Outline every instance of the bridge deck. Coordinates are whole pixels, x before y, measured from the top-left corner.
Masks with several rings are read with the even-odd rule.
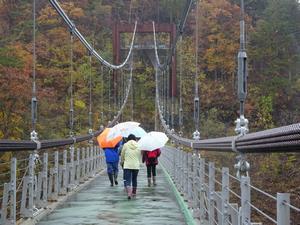
[[[124,191],[122,182],[116,187],[110,187],[106,173],[102,174],[81,191],[75,194],[66,202],[52,213],[38,223],[40,225],[80,225],[85,224],[94,225],[98,224],[105,225],[113,225],[118,224],[131,225],[150,224],[179,225],[186,224],[184,217],[178,205],[175,197],[165,177],[161,168],[158,168],[157,187],[147,187],[146,169],[143,166],[138,177],[138,191],[136,199],[128,201]]]

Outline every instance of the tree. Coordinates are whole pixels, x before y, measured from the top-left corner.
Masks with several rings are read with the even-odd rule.
[[[251,41],[250,56],[253,74],[250,79],[259,86],[261,91],[258,95],[272,96],[274,108],[274,121],[278,121],[279,123],[283,123],[282,118],[287,124],[287,115],[282,114],[284,108],[289,108],[289,110],[296,110],[291,101],[299,94],[295,90],[295,86],[299,77],[299,65],[300,60],[299,43],[300,33],[296,32],[300,29],[300,16],[299,3],[295,0],[286,0],[282,1],[276,0],[274,1],[269,1],[266,9],[261,20],[258,21],[258,25],[256,31],[251,36]],[[292,117],[290,120],[294,120]]]

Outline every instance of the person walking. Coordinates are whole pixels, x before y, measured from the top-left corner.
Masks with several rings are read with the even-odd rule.
[[[130,134],[127,139],[127,141],[123,146],[121,153],[121,166],[123,167],[124,173],[124,183],[127,194],[128,199],[134,198],[136,197],[137,187],[137,178],[140,166],[141,152],[136,141],[136,137],[132,134]],[[132,183],[132,188],[131,186]]]
[[[153,181],[153,186],[156,186],[156,167],[158,164],[158,157],[160,156],[161,152],[159,148],[152,151],[143,151],[143,155],[142,162],[146,164],[147,170],[148,187],[152,186],[151,185],[151,176]]]
[[[107,173],[110,181],[111,187],[115,185],[118,185],[118,179],[117,181],[118,175],[118,171],[119,171],[118,167],[119,161],[119,153],[121,146],[122,142],[121,141],[113,148],[103,148],[105,155],[107,167]]]

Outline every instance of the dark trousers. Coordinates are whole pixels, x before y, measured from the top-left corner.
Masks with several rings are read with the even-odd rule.
[[[107,173],[109,174],[113,174],[118,175],[118,162],[107,162]]]
[[[133,169],[124,169],[124,183],[125,187],[131,186],[131,182],[132,183],[132,187],[137,187],[137,177],[139,170]]]
[[[148,165],[147,166],[147,177],[150,178],[151,178],[151,173],[153,177],[156,176],[156,165],[155,164],[151,165],[152,164]]]

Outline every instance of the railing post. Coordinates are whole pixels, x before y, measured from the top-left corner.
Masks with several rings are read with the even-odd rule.
[[[209,210],[209,225],[213,225],[215,224],[214,220],[215,216],[215,169],[214,164],[213,162],[209,162],[209,194],[208,192],[209,207],[208,212]]]
[[[33,201],[34,195],[33,191],[34,187],[34,155],[32,154],[31,153],[29,159],[28,172],[28,176],[25,176],[24,179],[23,183],[22,196],[20,213],[22,217],[26,217],[29,218],[33,217]],[[28,192],[28,197],[27,195]],[[28,200],[28,205],[27,203]]]
[[[9,221],[7,221],[3,224],[8,224],[15,225],[16,223],[16,176],[17,166],[17,162],[16,158],[12,158],[11,160],[10,177],[10,183],[8,189],[10,204],[10,212]],[[6,218],[7,217],[3,218],[6,219]]]
[[[184,196],[185,200],[188,200],[188,194],[189,182],[189,178],[188,163],[188,153],[186,152],[184,152]]]
[[[94,174],[98,173],[97,172],[98,166],[98,150],[97,146],[94,146]]]
[[[182,149],[179,154],[179,158],[180,160],[179,164],[180,170],[180,190],[183,194],[184,192],[184,166],[183,168],[184,162],[184,154]]]
[[[76,165],[76,184],[78,185],[80,181],[80,173],[81,169],[80,156],[80,150],[81,149],[77,148],[77,152]]]
[[[206,191],[205,184],[205,175],[204,177],[205,169],[205,159],[201,158],[200,159],[199,173],[200,191],[200,225],[205,224],[205,216],[206,212],[205,205],[205,195]]]
[[[290,207],[284,203],[290,203],[290,194],[288,193],[277,193],[277,225],[290,225]]]
[[[193,155],[192,159],[193,171],[192,175],[193,187],[193,193],[192,198],[193,206],[192,204],[193,210],[193,216],[196,218],[198,218],[199,214],[198,201],[199,201],[198,196],[199,191],[198,190],[197,179],[198,181],[198,168],[197,168],[199,160],[198,156],[198,152],[196,150],[196,154]]]
[[[62,195],[66,194],[67,182],[67,152],[65,149],[63,152],[63,163],[64,164],[60,165],[60,170],[59,175],[60,173],[59,184],[59,194]]]
[[[90,149],[89,145],[86,149],[86,159],[85,157],[86,165],[86,172],[85,176],[86,175],[85,179],[87,180],[90,174]]]
[[[94,157],[94,153],[93,149],[94,151],[93,145],[90,145],[90,170],[89,177],[92,177],[93,175],[93,166]]]
[[[37,176],[35,176],[35,189],[34,194],[35,192],[34,201],[35,207],[40,208],[44,207],[44,201],[43,203],[44,196],[44,192],[43,194],[45,183],[44,171],[45,167],[45,154],[44,152],[43,159],[43,166],[42,170],[37,173]]]
[[[59,156],[58,151],[55,151],[54,154],[54,167],[50,169],[49,187],[48,188],[48,199],[52,201],[56,201],[58,197],[59,183],[58,169],[59,165]]]
[[[241,185],[240,183],[241,191],[241,225],[250,225],[251,223],[251,218],[250,193],[251,190],[250,185],[250,177],[246,176],[242,176],[241,179]]]
[[[70,149],[70,159],[69,168],[69,172],[70,180],[69,178],[70,183],[69,183],[68,187],[71,191],[74,187],[75,185],[75,173],[74,158],[74,146],[71,146]]]
[[[174,181],[177,188],[178,190],[179,188],[179,170],[178,159],[179,157],[178,152],[180,151],[177,149],[181,147],[179,147],[175,149],[175,154],[174,152],[175,156],[175,168],[176,166],[175,175],[175,179]]]
[[[95,175],[97,173],[99,164],[98,155],[98,147],[96,146],[94,146],[95,152]]]
[[[176,178],[176,160],[175,162],[176,158],[176,154],[177,144],[175,149],[174,147],[171,152],[170,150],[170,154],[172,153],[171,157],[172,156],[173,171],[173,180],[175,184]]]
[[[229,225],[229,214],[228,210],[229,204],[229,169],[224,167],[222,169],[222,225]]]
[[[102,170],[102,164],[103,166],[102,161],[102,150],[99,146],[98,148],[98,152],[99,164],[99,168],[97,169]]]
[[[193,196],[193,172],[192,168],[193,170],[192,157],[192,153],[187,153],[187,163],[188,179],[188,190],[187,195],[189,206],[192,206]]]
[[[82,148],[81,151],[82,155],[81,153],[82,157],[81,155],[82,159],[81,157],[81,166],[82,164],[81,169],[81,173],[80,182],[83,183],[85,179],[85,170],[86,172],[85,168],[86,170],[85,161],[85,148]]]
[[[11,160],[10,173],[10,179],[9,183],[4,183],[3,190],[3,195],[1,213],[0,223],[4,225],[15,225],[16,223],[16,171],[16,167],[17,163],[16,158],[12,158]],[[8,214],[9,212],[9,216],[7,216]],[[9,206],[9,211],[8,209]]]
[[[1,211],[1,224],[5,224],[7,221],[8,202],[9,200],[9,189],[10,184],[8,183],[4,183],[3,188],[3,195]]]
[[[90,175],[94,176],[95,174],[95,149],[93,145],[91,145],[92,153],[92,164],[91,169],[92,173],[91,171],[92,174]]]
[[[92,176],[91,172],[92,160],[91,161],[92,157],[92,148],[90,145],[88,148],[88,177],[87,178],[91,177]]]
[[[92,165],[93,176],[95,176],[96,172],[96,148],[93,144],[92,146],[93,152],[93,167]]]
[[[43,186],[42,195],[42,200],[41,204],[42,203],[41,207],[45,207],[47,206],[48,192],[48,153],[44,153],[43,156],[43,174],[42,179],[43,183],[42,181]]]
[[[96,167],[97,169],[96,168],[97,172],[99,172],[101,165],[101,160],[100,155],[101,157],[100,153],[100,149],[98,145],[96,148],[97,165]]]
[[[85,156],[84,160],[83,158],[84,162],[84,182],[87,178],[88,174],[88,167],[89,169],[88,164],[88,154],[89,156],[88,152],[89,154],[89,149],[87,146],[84,150]]]
[[[177,185],[180,192],[182,192],[182,176],[181,174],[182,170],[181,172],[182,167],[181,169],[181,164],[183,159],[181,158],[182,154],[181,156],[181,150],[179,149],[177,153],[177,161],[178,173],[177,171],[178,177],[177,175],[178,179]]]
[[[99,150],[99,155],[100,161],[99,159],[100,163],[100,167],[99,165],[101,171],[103,168],[104,170],[104,154],[102,149],[100,147]]]
[[[63,155],[63,172],[64,170],[63,175],[63,189],[65,193],[63,194],[66,194],[68,190],[67,190],[69,183],[69,174],[68,157],[68,150],[64,150]]]

